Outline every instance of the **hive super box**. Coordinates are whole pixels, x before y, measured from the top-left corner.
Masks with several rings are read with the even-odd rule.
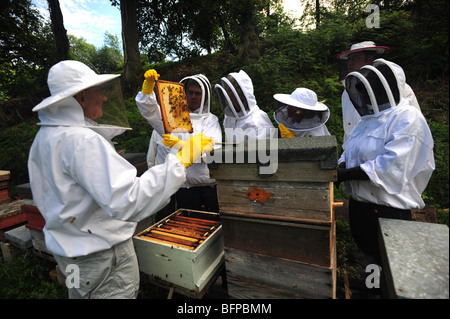
[[[217,277],[224,262],[222,230],[219,214],[215,213],[182,209],[180,209],[164,219],[133,237],[134,244],[138,259],[140,271],[147,274],[157,281],[177,286],[195,296],[201,295],[211,281]],[[201,229],[199,235],[182,234],[183,231],[190,233],[194,231],[185,230],[187,226],[176,220],[180,218],[193,218],[186,223],[189,227]],[[173,236],[174,240],[179,240],[179,244],[165,240],[166,236]],[[145,235],[150,232],[156,233],[155,239]],[[192,247],[184,245],[183,241],[192,241]],[[210,225],[208,230],[204,227],[199,224]],[[168,227],[172,222],[177,225]],[[169,230],[173,233],[164,233]],[[184,237],[192,237],[192,239],[187,239]]]

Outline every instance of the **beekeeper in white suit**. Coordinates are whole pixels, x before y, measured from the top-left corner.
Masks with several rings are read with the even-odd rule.
[[[352,45],[350,50],[343,52],[337,56],[339,62],[340,76],[339,74],[340,81],[344,81],[347,74],[354,71],[358,70],[365,65],[371,65],[375,59],[380,58],[390,51],[389,47],[376,45],[373,41],[363,41]],[[351,131],[359,121],[361,117],[355,109],[350,99],[346,90],[344,90],[341,97],[343,124],[344,131],[343,142],[345,143],[349,136]],[[405,82],[404,99],[409,99],[409,104],[414,107],[420,110],[419,104],[411,87]]]
[[[279,126],[281,138],[321,136],[331,135],[330,134],[325,124],[328,121],[330,114],[329,108],[323,102],[319,102],[315,92],[306,88],[298,88],[290,94],[283,94],[279,93],[274,95],[274,118]]]
[[[193,143],[195,154],[182,150],[175,155],[169,154],[164,164],[153,167],[137,178],[136,168],[118,154],[111,143],[111,138],[127,128],[97,124],[102,118],[119,119],[120,102],[114,101],[108,109],[116,110],[112,116],[105,114],[103,106],[113,94],[121,96],[120,86],[109,90],[108,85],[118,80],[118,75],[98,75],[80,61],[62,61],[51,67],[48,76],[48,85],[52,95],[33,108],[38,114],[41,126],[30,149],[28,167],[33,200],[45,219],[44,235],[47,248],[54,256],[61,270],[66,273],[70,298],[136,298],[139,286],[139,270],[131,237],[138,222],[154,213],[168,202],[169,197],[185,182],[186,169],[201,153],[203,146],[206,150],[211,146],[198,140]]]
[[[215,85],[215,91],[217,94],[221,108],[224,113],[224,119],[223,123],[225,134],[225,141],[231,143],[239,143],[243,142],[247,139],[263,139],[276,138],[277,131],[274,127],[266,112],[265,112],[258,107],[254,94],[254,90],[252,82],[250,78],[245,71],[241,70],[237,73],[233,72],[222,78],[219,83]]]
[[[171,146],[174,147],[177,143],[179,148],[189,137],[198,133],[202,133],[211,138],[216,143],[222,142],[222,132],[220,124],[217,117],[210,112],[211,102],[211,86],[207,77],[202,74],[198,74],[182,78],[180,82],[184,84],[190,115],[191,122],[193,127],[193,133],[171,133]],[[180,188],[176,195],[176,200],[177,208],[183,208],[218,212],[218,206],[216,185],[216,181],[210,178],[209,170],[207,165],[204,161],[200,160],[188,168],[186,176],[186,181]],[[166,156],[172,149],[165,144],[170,138],[164,132],[162,126],[162,118],[155,94],[143,88],[136,96],[136,103],[141,113],[154,128],[150,141],[147,157],[147,163],[149,167],[164,162]],[[150,70],[145,73],[144,77],[150,78],[153,77],[160,78],[155,70]],[[221,147],[217,145],[213,148]]]
[[[426,121],[420,110],[411,105],[411,100],[405,97],[405,75],[401,67],[383,59],[376,59],[372,65],[363,66],[360,70],[352,72],[346,77],[345,84],[350,99],[361,118],[344,144],[345,150],[339,161],[338,182],[344,182],[343,191],[350,196],[349,219],[353,237],[362,251],[375,258],[376,262],[380,263],[380,257],[377,237],[378,229],[378,217],[411,220],[411,209],[422,209],[425,204],[421,197],[435,168],[433,152],[433,139]]]

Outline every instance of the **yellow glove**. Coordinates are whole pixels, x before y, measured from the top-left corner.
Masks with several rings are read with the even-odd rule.
[[[187,142],[188,141],[183,141],[181,140],[177,137],[173,135],[169,134],[164,134],[162,135],[163,139],[163,144],[171,148],[174,148],[180,150]]]
[[[214,144],[213,140],[209,137],[201,133],[198,133],[188,139],[181,148],[176,156],[182,161],[186,168],[190,167],[194,163],[200,158],[202,154],[212,151],[212,147]]]
[[[287,128],[283,124],[279,124],[279,128],[280,132],[282,138],[291,138],[295,137],[294,133]]]
[[[145,79],[143,82],[142,88],[142,92],[145,94],[151,94],[153,91],[156,81],[159,79],[160,76],[155,69],[151,69],[147,71],[146,71],[144,75]]]

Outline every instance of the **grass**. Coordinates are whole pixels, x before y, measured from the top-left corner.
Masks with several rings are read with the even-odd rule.
[[[55,264],[48,260],[44,259],[29,251],[17,249],[12,249],[14,257],[7,261],[2,256],[0,259],[0,299],[67,299],[67,289],[51,279],[50,272],[55,269]]]

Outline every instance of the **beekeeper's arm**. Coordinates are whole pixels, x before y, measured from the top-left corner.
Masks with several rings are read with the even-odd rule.
[[[148,168],[150,168],[158,164],[158,154],[157,150],[156,135],[159,134],[155,131],[153,131],[150,139],[148,152],[147,153],[147,157],[146,157]]]
[[[345,168],[345,162],[342,162],[339,166],[337,170],[337,183],[336,181],[337,186],[341,183],[345,181],[352,180],[369,180],[369,177],[365,171],[359,166],[351,168]]]
[[[137,178],[136,168],[114,150],[100,135],[96,134],[96,136],[83,139],[73,151],[69,168],[70,174],[107,214],[116,219],[137,222],[153,214],[166,205],[171,197],[186,180],[186,170],[184,165],[175,155],[169,154],[164,164],[154,166]]]
[[[193,164],[201,156],[203,152],[210,151],[212,146],[212,139],[200,134],[190,138],[177,155],[168,154],[165,163],[152,167],[139,177],[136,176],[136,168],[116,152],[110,144],[105,142],[103,138],[99,136],[84,139],[73,151],[70,166],[70,172],[79,185],[83,187],[107,214],[117,219],[137,222],[155,213],[169,203],[170,198],[186,180],[186,168]]]
[[[144,80],[142,85],[142,89],[137,95],[135,99],[137,105],[142,115],[150,124],[157,133],[161,135],[165,133],[160,108],[157,102],[156,96],[154,92],[154,88],[156,83],[160,76],[154,69],[147,70],[144,75]]]

